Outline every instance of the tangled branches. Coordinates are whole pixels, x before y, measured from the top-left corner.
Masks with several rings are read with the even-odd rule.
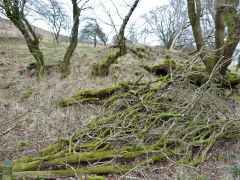
[[[51,144],[42,154],[37,157],[29,157],[15,160],[13,170],[16,177],[23,177],[52,178],[67,176],[79,176],[84,174],[91,178],[89,175],[99,175],[109,173],[126,173],[132,169],[148,165],[157,161],[162,161],[171,159],[178,163],[196,166],[208,158],[208,152],[217,140],[221,138],[233,138],[240,135],[240,128],[239,117],[228,106],[230,105],[225,100],[220,98],[220,91],[213,83],[213,72],[201,87],[189,83],[189,74],[197,58],[193,58],[191,63],[183,65],[181,69],[177,68],[172,73],[171,71],[165,76],[151,82],[129,82],[124,84],[123,88],[116,88],[113,93],[109,93],[109,97],[104,94],[104,98],[94,99],[103,101],[106,107],[104,112],[94,119],[85,127],[76,132],[70,138],[62,138]],[[79,98],[86,98],[83,92]]]

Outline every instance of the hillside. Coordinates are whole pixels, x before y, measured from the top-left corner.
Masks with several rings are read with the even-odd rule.
[[[7,19],[0,18],[0,36],[1,34],[3,35],[7,35],[17,37],[22,37],[22,36],[21,32],[17,29],[11,21]],[[39,27],[33,26],[33,28],[36,32],[37,33],[42,35],[44,39],[52,40],[52,33],[49,31],[43,29]],[[63,38],[66,36],[61,35],[60,38],[60,40],[62,36]]]
[[[177,179],[182,180],[189,179],[237,179],[240,175],[240,146],[239,137],[230,139],[226,137],[219,139],[214,143],[211,138],[226,126],[220,126],[227,122],[229,117],[234,118],[235,127],[239,127],[240,107],[240,94],[239,90],[218,89],[216,86],[208,88],[205,96],[191,113],[192,118],[184,117],[178,118],[180,112],[191,109],[185,104],[204,92],[200,87],[184,79],[189,72],[186,65],[186,71],[163,78],[143,68],[141,59],[133,53],[129,53],[118,59],[118,63],[113,64],[107,77],[96,77],[91,75],[92,63],[102,61],[106,54],[111,54],[114,50],[110,47],[95,47],[79,44],[71,61],[71,74],[65,79],[61,80],[58,66],[47,69],[44,81],[38,84],[34,70],[30,71],[25,70],[28,63],[35,62],[28,49],[23,38],[0,34],[0,160],[13,159],[30,156],[37,156],[55,140],[70,140],[80,131],[95,123],[99,123],[99,119],[118,114],[119,119],[110,123],[102,123],[100,128],[90,129],[83,141],[76,141],[74,145],[64,146],[63,152],[70,151],[73,146],[82,145],[95,152],[96,148],[90,142],[91,138],[95,142],[103,139],[97,132],[105,128],[107,130],[99,134],[107,133],[110,137],[106,143],[113,142],[109,145],[101,144],[100,150],[96,152],[100,152],[110,147],[110,150],[132,145],[133,142],[143,144],[141,137],[148,139],[146,148],[153,142],[154,138],[159,136],[158,133],[170,131],[175,122],[181,123],[167,137],[170,143],[164,144],[162,152],[158,149],[154,152],[142,154],[135,159],[131,157],[131,153],[122,152],[116,153],[116,156],[108,161],[101,161],[106,154],[102,153],[97,161],[84,162],[82,166],[88,165],[88,168],[103,165],[109,166],[114,163],[123,164],[139,163],[146,157],[150,156],[159,151],[164,160],[152,164],[148,162],[143,166],[136,167],[121,174],[117,173],[108,173],[103,175],[108,180],[119,179]],[[72,96],[84,90],[94,90],[119,85],[122,81],[129,82],[129,91],[120,90],[114,94],[125,98],[116,100],[113,104],[108,104],[106,99],[97,103],[89,103],[79,102],[71,106],[63,107],[56,103],[61,99]],[[194,58],[180,52],[167,50],[157,47],[138,47],[144,49],[149,58],[148,64],[152,66],[161,63],[165,58],[194,67],[190,62],[196,63]],[[44,40],[40,45],[47,64],[57,64],[62,58],[67,47],[66,43],[55,44]],[[196,157],[205,144],[209,138],[209,156],[197,167],[186,164],[182,164],[179,157],[185,155],[190,159]],[[173,83],[169,89],[155,90],[148,94],[149,102],[145,101],[147,91],[153,83],[157,87],[159,81]],[[189,155],[184,152],[175,152],[174,156],[170,156],[168,152],[182,143],[186,146],[193,149],[193,154]],[[140,135],[133,129],[127,129],[133,125],[127,125],[129,118],[141,131]],[[124,131],[123,138],[118,141],[114,141],[124,128],[130,131]],[[165,115],[162,119],[151,119],[145,122],[148,117],[158,115]],[[173,138],[178,132],[183,134],[183,138],[178,141]],[[184,128],[191,119],[198,125],[194,127],[190,125]],[[141,104],[143,109],[135,109],[135,104]],[[157,129],[146,131],[147,127],[153,127],[153,124]],[[203,134],[204,138],[200,144],[198,137]],[[82,173],[80,179],[88,180]],[[210,98],[214,99],[216,104],[209,102]],[[193,132],[184,131],[195,127]],[[122,172],[120,168],[116,167],[116,172]],[[129,109],[127,113],[121,110],[125,108]],[[79,166],[68,165],[73,169]],[[186,139],[192,141],[185,145]],[[17,31],[12,31],[13,35],[17,35]],[[88,156],[94,160],[96,156]],[[125,160],[124,156],[132,158]],[[151,134],[144,135],[145,131]],[[176,143],[171,145],[170,140]],[[149,150],[144,148],[143,153]],[[181,77],[175,81],[170,80]],[[216,132],[212,129],[217,127]],[[72,180],[77,178],[71,176]],[[66,178],[55,178],[61,180]],[[56,155],[61,157],[61,153]],[[204,119],[207,123],[203,124]],[[113,131],[108,132],[109,128]],[[33,158],[29,158],[27,162]]]

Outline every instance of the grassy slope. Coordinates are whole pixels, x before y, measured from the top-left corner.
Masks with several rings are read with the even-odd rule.
[[[64,80],[60,80],[60,73],[56,70],[48,72],[43,83],[38,84],[35,77],[31,77],[29,72],[20,72],[25,69],[27,63],[34,62],[34,58],[30,55],[23,39],[4,36],[0,36],[0,135],[5,132],[11,129],[8,133],[0,137],[0,160],[29,155],[35,155],[51,142],[61,136],[68,136],[85,124],[94,117],[102,110],[101,106],[89,105],[82,105],[65,108],[60,108],[53,103],[60,98],[71,95],[81,90],[88,89],[93,89],[116,84],[120,81],[130,80],[133,81],[139,78],[138,72],[145,72],[144,79],[154,79],[156,78],[138,67],[140,63],[135,57],[128,54],[119,60],[119,65],[113,66],[109,77],[91,77],[90,72],[92,63],[103,59],[105,53],[110,53],[110,49],[100,47],[95,49],[86,45],[79,45],[73,58],[72,57],[71,75]],[[158,179],[160,174],[167,179],[177,178],[184,179],[196,179],[205,176],[217,179],[224,175],[226,179],[230,179],[232,175],[228,169],[235,169],[235,173],[240,173],[240,167],[236,168],[232,165],[239,163],[240,159],[240,152],[238,140],[233,140],[221,147],[221,142],[213,148],[215,155],[210,161],[205,163],[202,167],[192,170],[169,163],[165,164],[159,164],[142,169],[141,168],[142,176],[147,179]],[[42,42],[41,45],[47,64],[55,64],[61,60],[65,51],[67,44],[56,45],[49,42]],[[153,55],[152,62],[154,63],[168,54],[165,50],[155,49]],[[184,58],[183,54],[176,54],[176,56]],[[132,176],[138,175],[133,172]]]

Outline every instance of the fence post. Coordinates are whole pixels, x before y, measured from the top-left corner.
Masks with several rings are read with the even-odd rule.
[[[0,163],[0,180],[12,180],[12,175],[11,177],[12,169],[13,165],[11,161],[7,160],[2,163]]]

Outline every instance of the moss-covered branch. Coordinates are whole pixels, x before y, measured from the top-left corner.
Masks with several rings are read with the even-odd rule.
[[[112,63],[113,64],[121,55],[120,49],[117,49],[117,51],[115,53],[106,55],[104,59],[100,64],[98,63],[94,63],[92,69],[92,75],[97,76],[105,76],[109,74],[109,70]]]
[[[117,86],[109,87],[101,89],[95,90],[90,90],[82,91],[71,97],[62,99],[58,101],[58,104],[62,106],[67,106],[78,103],[89,102],[96,102],[98,101],[106,98],[109,97],[116,92],[121,90],[126,91],[128,88],[129,90],[129,85],[133,83],[127,82],[120,82]]]

